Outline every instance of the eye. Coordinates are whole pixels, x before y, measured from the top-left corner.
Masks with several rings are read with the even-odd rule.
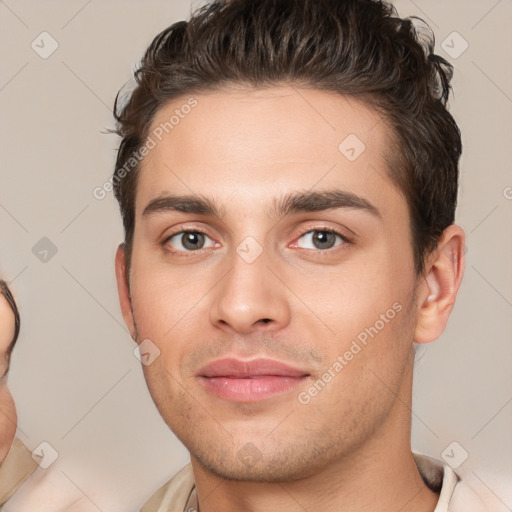
[[[205,234],[199,231],[182,231],[169,237],[164,243],[167,244],[177,251],[183,251],[187,252],[199,250],[214,246],[215,242]]]
[[[348,239],[336,231],[330,230],[318,229],[316,230],[311,230],[300,236],[297,242],[297,246],[301,248],[319,250],[325,250],[333,248],[342,244],[343,243],[349,243]]]

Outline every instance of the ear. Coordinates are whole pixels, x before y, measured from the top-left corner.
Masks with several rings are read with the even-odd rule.
[[[465,265],[465,234],[461,227],[456,225],[450,225],[443,233],[436,249],[428,259],[425,274],[422,281],[418,287],[418,317],[414,339],[418,343],[429,343],[439,338],[445,328],[453,308],[462,279]]]
[[[117,285],[119,300],[122,313],[125,323],[131,335],[132,339],[136,340],[136,331],[131,302],[130,291],[127,279],[126,264],[126,258],[124,244],[120,244],[116,250],[115,265]]]

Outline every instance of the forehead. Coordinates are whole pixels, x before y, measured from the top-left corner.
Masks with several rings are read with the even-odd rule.
[[[234,200],[248,194],[257,201],[268,201],[292,188],[306,190],[331,186],[340,186],[354,193],[378,196],[387,201],[401,202],[400,194],[389,180],[386,157],[392,135],[385,120],[373,109],[355,98],[331,92],[285,86],[264,89],[223,89],[206,94],[186,96],[174,99],[159,110],[152,123],[149,134],[153,147],[143,161],[138,182],[136,209],[137,216],[149,200],[165,192],[212,195]],[[391,196],[385,197],[384,190]]]

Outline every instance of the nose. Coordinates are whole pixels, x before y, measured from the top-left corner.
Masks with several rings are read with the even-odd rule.
[[[285,327],[290,322],[290,305],[286,287],[267,266],[269,262],[264,252],[254,261],[248,262],[235,251],[231,259],[231,269],[213,290],[210,317],[212,324],[225,331],[235,331],[240,334],[248,334],[259,330],[272,331]]]

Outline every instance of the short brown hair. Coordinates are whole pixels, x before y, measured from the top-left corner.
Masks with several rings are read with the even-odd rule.
[[[406,198],[409,207],[415,269],[418,275],[424,271],[424,258],[435,248],[444,229],[454,222],[458,185],[458,164],[462,149],[460,131],[446,107],[453,70],[448,62],[434,53],[434,37],[431,31],[418,31],[411,18],[399,19],[394,7],[385,1],[371,0],[214,0],[196,11],[189,21],[177,22],[157,35],[147,50],[135,75],[137,86],[121,107],[118,94],[114,108],[118,134],[122,137],[113,178],[115,196],[119,202],[125,230],[125,247],[129,269],[135,223],[135,198],[139,165],[126,174],[126,163],[143,145],[156,112],[168,101],[181,96],[206,92],[231,84],[260,88],[281,84],[289,84],[334,92],[359,98],[379,111],[391,126],[396,147],[388,159],[390,177]]]

